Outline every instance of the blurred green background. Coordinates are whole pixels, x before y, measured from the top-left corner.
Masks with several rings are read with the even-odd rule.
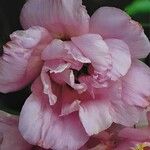
[[[102,6],[111,6],[119,8],[126,11],[133,19],[141,23],[145,31],[145,32],[149,39],[150,39],[150,0],[83,0],[83,2],[87,9],[89,14],[92,15],[96,9],[97,9]],[[9,39],[9,34],[16,30],[21,29],[21,26],[19,22],[19,15],[22,7],[25,2],[25,0],[0,0],[0,55],[2,55],[3,51],[2,47]],[[23,104],[25,100],[29,95],[30,94],[30,90],[29,86],[24,89],[18,92],[14,93],[4,94],[0,93],[0,109],[10,112],[10,113],[19,114],[20,111]],[[148,56],[145,60],[146,63],[150,65],[150,56]]]

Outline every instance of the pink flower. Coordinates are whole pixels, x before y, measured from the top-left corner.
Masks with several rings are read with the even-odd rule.
[[[40,146],[46,149],[50,148],[60,150],[74,150],[78,149],[85,144],[91,135],[96,134],[110,127],[113,122],[127,126],[132,126],[138,122],[141,111],[149,105],[150,89],[150,69],[143,63],[136,59],[146,57],[150,50],[150,45],[148,40],[143,31],[141,26],[122,11],[116,8],[104,7],[97,10],[90,18],[87,13],[85,8],[82,4],[82,0],[28,0],[22,9],[21,18],[22,27],[27,30],[14,32],[10,37],[12,41],[7,43],[4,49],[4,53],[0,61],[0,91],[7,92],[17,90],[36,79],[32,85],[32,93],[25,103],[20,116],[19,128],[23,136],[29,143]]]
[[[0,149],[3,150],[9,150],[13,148],[15,150],[31,150],[32,146],[32,145],[29,144],[24,140],[19,132],[18,127],[18,118],[15,116],[9,114],[2,111],[0,111]]]
[[[142,119],[144,118],[139,118],[141,119],[140,121],[148,122],[149,122],[149,124],[148,125],[144,125],[139,128],[140,127],[132,128],[126,128],[126,127],[115,124],[112,125],[109,129],[91,137],[87,143],[80,149],[83,150],[123,150],[149,150],[150,148],[150,113],[149,111],[146,118],[146,112],[145,114],[141,116],[145,118],[145,121]],[[138,125],[142,123],[138,122]]]
[[[149,150],[150,148],[150,114],[148,111],[148,117],[149,125],[147,127],[137,128],[125,128],[120,131],[118,135],[119,140],[118,143],[118,144],[115,150],[126,150],[130,149],[137,150]]]

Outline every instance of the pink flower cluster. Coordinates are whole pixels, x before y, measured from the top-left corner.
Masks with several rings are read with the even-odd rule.
[[[23,137],[31,144],[40,146],[46,149],[67,150],[76,150],[82,147],[88,140],[90,136],[97,134],[109,128],[113,123],[120,124],[124,126],[131,127],[139,122],[140,117],[143,110],[150,105],[150,68],[137,59],[146,57],[150,51],[150,44],[141,26],[130,18],[126,13],[117,8],[105,7],[99,8],[90,18],[81,0],[28,0],[24,6],[21,13],[21,21],[22,25],[25,30],[15,32],[10,35],[11,41],[4,46],[4,53],[0,60],[0,91],[5,93],[19,90],[28,84],[32,82],[32,93],[26,101],[21,111],[19,123],[19,129]]]

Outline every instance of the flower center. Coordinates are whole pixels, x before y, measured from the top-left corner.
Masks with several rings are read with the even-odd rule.
[[[65,35],[61,33],[57,35],[56,38],[61,40],[64,41],[70,41],[70,37],[67,35]]]
[[[73,71],[75,78],[75,83],[80,83],[78,80],[78,78],[84,75],[89,75],[89,70],[88,72],[89,68],[89,65],[91,64],[83,64],[82,68],[78,71],[77,70],[73,70]]]
[[[137,144],[134,148],[131,148],[131,150],[149,150],[146,148],[150,147],[150,143],[148,142],[143,142],[145,143],[141,143]]]

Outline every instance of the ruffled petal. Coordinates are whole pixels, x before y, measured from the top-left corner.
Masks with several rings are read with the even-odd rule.
[[[148,128],[141,129],[129,128],[125,128],[120,131],[118,136],[122,138],[130,139],[128,140],[130,141],[134,141],[147,142],[144,140],[150,141],[150,135],[149,137],[150,129]]]
[[[34,95],[32,94],[27,100],[24,105],[20,116],[19,127],[20,130],[24,138],[30,143],[36,145],[38,145],[44,148],[49,149],[49,148],[61,150],[74,150],[78,149],[83,145],[84,145],[88,138],[87,134],[86,134],[82,125],[80,122],[79,118],[77,113],[73,113],[65,117],[58,117],[58,115],[52,109],[49,104],[48,100],[40,99]]]
[[[18,130],[18,119],[17,117],[7,113],[0,111],[0,149],[3,150],[9,150],[13,148],[15,150],[31,150],[32,147],[33,146],[29,144],[23,139]]]
[[[61,105],[61,108],[59,116],[62,116],[67,115],[75,111],[79,110],[79,106],[80,102],[78,96],[78,92],[74,90],[72,90],[68,85],[67,87],[64,83],[63,87],[58,85],[61,83],[57,84],[56,82],[52,82],[51,89],[54,95],[57,95],[57,99],[59,99],[59,100],[58,104],[60,101]],[[31,89],[32,93],[38,97],[39,98],[43,99],[47,99],[48,97],[47,95],[43,94],[43,84],[40,77],[36,79],[33,83],[31,87]],[[61,76],[62,78],[62,75]]]
[[[51,75],[52,79],[56,82],[60,84],[65,84],[63,83],[67,84],[75,90],[77,90],[79,94],[80,93],[81,93],[85,91],[86,91],[87,87],[84,83],[75,83],[75,77],[72,70],[68,69],[67,69],[61,73]]]
[[[67,103],[63,104],[61,112],[60,116],[61,114],[61,116],[71,114],[71,113],[79,110],[79,106],[80,102],[79,100],[75,100],[73,101],[71,102],[73,103]]]
[[[64,49],[67,50],[67,54],[70,55],[71,55],[72,58],[76,61],[83,63],[91,63],[90,59],[89,59],[84,56],[83,55],[79,49],[71,42],[64,42],[65,46],[64,44]]]
[[[86,92],[87,86],[83,83],[75,83],[75,77],[72,70],[68,70],[67,72],[66,70],[66,78],[65,82],[69,85],[74,89],[78,91],[80,93],[84,92],[85,90]]]
[[[107,82],[98,82],[100,81],[91,76],[87,75],[84,76],[82,76],[78,79],[80,83],[85,84],[87,86],[87,90],[92,97],[94,99],[95,99],[95,95],[96,95],[95,89],[98,89],[105,88],[109,85],[108,84]]]
[[[79,114],[81,121],[85,129],[89,136],[90,135],[97,134],[102,131],[106,129],[111,126],[111,125],[113,121],[112,120],[111,114],[109,112],[109,103],[102,101],[95,100],[91,100],[91,101],[86,102],[80,105]]]
[[[35,26],[31,27],[27,30],[19,30],[14,32],[10,35],[10,39],[16,44],[21,47],[26,48],[28,49],[33,48],[38,45],[41,44],[40,47],[43,43],[44,46],[45,43],[49,43],[52,39],[52,38],[48,31],[44,28],[38,26]]]
[[[112,68],[110,72],[110,75],[112,80],[116,80],[120,77],[124,76],[128,71],[131,65],[131,58],[129,49],[127,45],[127,44],[120,40],[116,39],[108,39],[104,41],[107,43],[107,44],[110,50],[110,53],[112,57]]]
[[[96,71],[100,73],[104,73],[105,72],[109,69],[110,69],[111,65],[111,57],[109,53],[109,49],[105,42],[103,41],[101,36],[97,34],[87,34],[77,37],[72,37],[71,39],[73,42],[80,50],[84,55],[86,57],[90,59],[91,61],[91,63]]]
[[[114,100],[113,98],[114,102],[111,102],[110,112],[113,119],[113,123],[114,122],[118,124],[121,124],[122,125],[131,127],[136,124],[139,120],[140,116],[140,111],[137,110],[139,109],[135,108],[137,107],[131,106],[123,102],[122,100],[118,101],[115,102],[115,98]]]
[[[140,119],[136,125],[134,126],[137,128],[141,128],[148,127],[149,126],[149,122],[148,115],[149,114],[148,109],[144,109],[144,111],[141,111],[140,115]]]
[[[134,105],[129,105],[124,99],[123,90],[122,85],[120,81],[116,82],[111,82],[108,87],[106,87],[100,88],[98,84],[96,83],[94,84],[93,82],[92,85],[93,87],[89,93],[91,94],[92,98],[90,104],[87,103],[88,107],[93,107],[93,111],[95,108],[95,112],[93,112],[93,115],[97,114],[96,112],[99,107],[99,109],[104,106],[103,105],[108,108],[105,110],[109,112],[107,112],[108,117],[110,114],[112,122],[126,126],[132,126],[138,123],[138,122],[140,118],[141,109],[140,109]],[[89,115],[92,114],[91,108],[89,108]],[[85,110],[87,109],[83,109],[83,113]],[[96,103],[95,105],[95,100],[97,100]],[[95,107],[92,106],[94,103]],[[88,124],[88,122],[84,122],[87,124]],[[93,117],[89,117],[90,118],[95,118]],[[89,85],[87,86],[91,88]],[[94,94],[94,98],[93,96],[92,94]],[[89,97],[85,97],[85,99],[87,98]],[[103,102],[104,100],[105,102],[105,103]],[[84,107],[84,102],[83,105]],[[99,123],[94,123],[97,124]],[[95,129],[94,126],[93,128]],[[88,118],[88,114],[87,116]],[[81,119],[82,121],[82,118]]]
[[[134,60],[130,69],[126,76],[124,76],[122,80],[123,94],[123,100],[127,102],[127,103],[131,105],[135,105],[139,106],[144,107],[148,106],[150,102],[149,103],[150,97],[150,68],[140,61],[138,60]]]
[[[47,95],[49,100],[49,104],[52,105],[54,105],[57,101],[57,96],[53,93],[52,88],[52,86],[49,74],[48,71],[49,73],[49,68],[48,68],[44,66],[42,69],[41,74],[41,79],[43,86],[43,93]]]
[[[70,1],[62,0],[35,0],[28,0],[24,6],[21,13],[21,23],[24,28],[28,28],[31,26],[38,25],[44,27],[49,30],[50,33],[52,33],[53,37],[61,38],[66,39],[72,36],[80,35],[88,32],[89,28],[89,17],[85,8],[82,4],[82,0],[77,0],[79,1],[73,0],[68,0]]]
[[[49,43],[42,53],[42,59],[45,60],[49,60],[63,58],[67,52],[64,48],[63,42],[64,43],[62,40],[55,39],[53,40],[52,41],[50,44]]]
[[[68,86],[64,86],[62,92],[62,105],[61,112],[61,116],[63,115],[67,115],[71,113],[79,110],[80,102],[77,91],[73,90],[69,87]]]
[[[135,106],[134,105],[132,106],[125,102],[123,95],[123,90],[122,85],[120,81],[113,83],[112,84],[108,90],[106,94],[106,92],[104,93],[111,104],[111,107],[109,108],[111,116],[112,116],[113,120],[113,122],[126,126],[130,126],[130,127],[134,125],[139,122],[141,110]],[[107,94],[108,93],[110,94]]]
[[[5,93],[18,90],[22,88],[27,84],[33,80],[40,72],[41,67],[42,63],[39,59],[33,59],[32,54],[31,55],[32,51],[31,50],[23,49],[14,45],[11,43],[10,42],[9,47],[4,47],[4,53],[2,57],[0,59],[0,91],[4,93]],[[34,64],[33,68],[30,66],[28,65],[32,64]],[[32,59],[32,61],[31,60],[29,64],[29,59],[31,59]]]
[[[73,89],[77,90],[80,93],[84,92],[86,90],[86,85],[81,83],[81,84],[75,83],[75,77],[72,70],[69,69],[70,66],[72,65],[70,63],[65,63],[65,61],[62,60],[59,60],[59,59],[57,60],[55,59],[55,60],[48,61],[45,64],[43,68],[43,72],[48,72],[49,75],[49,77],[48,76],[47,74],[46,76],[45,75],[43,76],[43,73],[41,74],[42,76],[41,76],[43,79],[42,80],[44,81],[44,87],[48,87],[48,86],[45,86],[47,82],[49,84],[48,82],[50,82],[50,81],[48,81],[46,82],[44,81],[45,80],[44,78],[46,77],[47,79],[48,80],[48,78],[49,78],[49,80],[50,80],[50,76],[52,80],[55,81],[57,83],[63,85],[63,84],[67,84],[72,87]],[[44,92],[45,94],[48,93],[49,90],[47,92],[46,91]],[[46,73],[44,73],[44,74],[46,74]],[[44,70],[46,70],[44,71]],[[45,77],[44,77],[45,76]],[[46,76],[47,76],[47,77]],[[44,77],[44,78],[43,78]],[[43,79],[44,79],[44,80]],[[50,90],[51,91],[51,90]],[[50,95],[51,95],[51,94]],[[56,101],[55,102],[56,102]]]
[[[90,31],[93,33],[99,33],[102,37],[106,39],[109,38],[117,38],[122,40],[128,44],[132,57],[139,58],[143,58],[147,56],[150,51],[150,44],[148,39],[144,33],[144,32],[141,26],[136,22],[132,20],[131,19],[126,13],[119,9],[110,7],[102,7],[96,11],[91,18],[90,23]]]
[[[45,61],[44,67],[45,66],[49,71],[49,73],[56,73],[54,74],[60,73],[66,70],[67,68],[68,70],[71,65],[70,63],[67,63],[63,60],[59,59],[55,59],[53,60]]]
[[[52,41],[44,50],[42,54],[42,58],[43,60],[47,60],[60,59],[65,61],[71,64],[71,68],[76,70],[80,70],[82,66],[82,63],[90,63],[90,60],[87,58],[83,56],[83,55],[77,47],[71,42],[64,42],[61,40],[56,39]]]
[[[8,42],[4,47],[4,53],[0,59],[0,91],[5,93],[18,90],[22,88],[36,78],[40,72],[42,67],[43,62],[42,61],[40,57],[41,57],[41,52],[46,43],[50,41],[51,39],[47,31],[44,29],[40,27],[34,27],[24,31],[20,31],[14,32],[11,36],[12,41]]]

